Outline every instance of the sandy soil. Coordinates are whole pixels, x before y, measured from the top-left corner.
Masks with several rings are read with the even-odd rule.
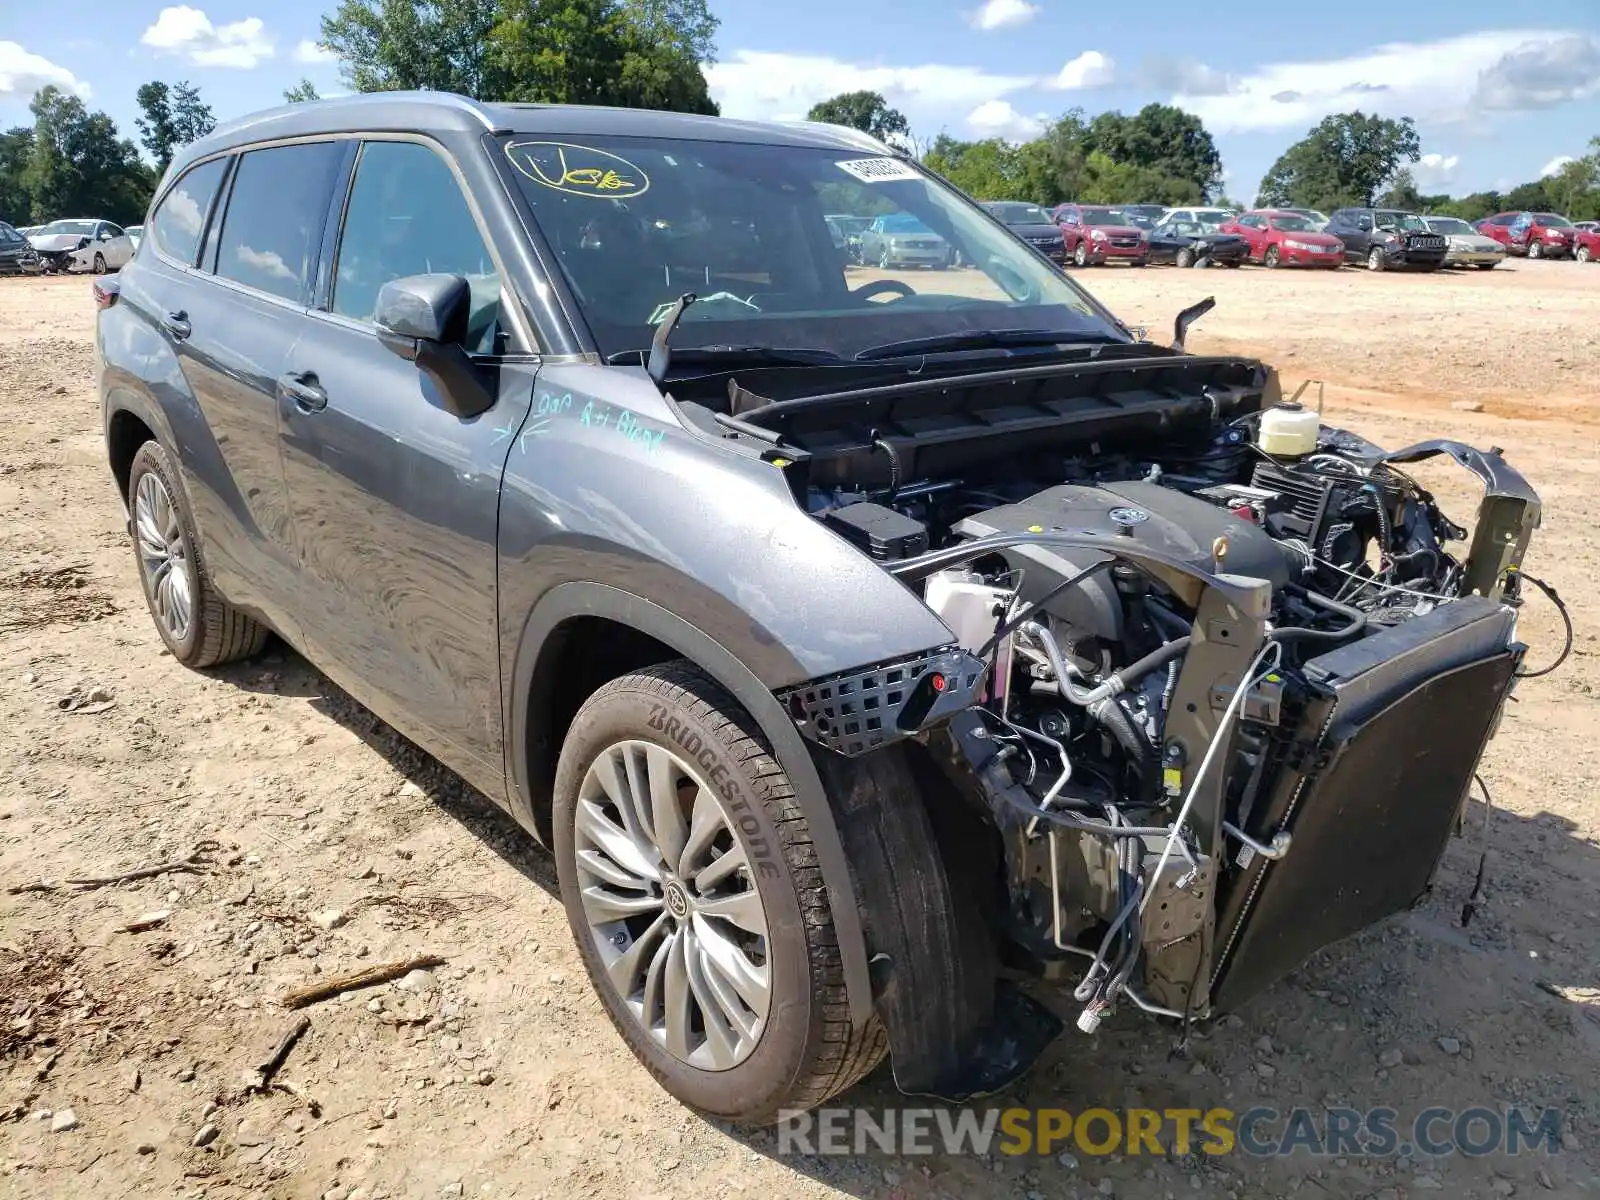
[[[1600,1194],[1600,810],[1594,790],[1600,603],[1583,583],[1600,575],[1600,470],[1594,402],[1600,374],[1600,268],[1519,262],[1492,273],[1427,277],[1102,269],[1081,276],[1115,309],[1163,340],[1176,310],[1209,293],[1220,301],[1190,341],[1197,350],[1247,348],[1278,361],[1288,381],[1326,379],[1330,417],[1390,444],[1445,434],[1504,448],[1544,492],[1548,514],[1528,566],[1562,590],[1580,627],[1575,655],[1563,673],[1523,685],[1484,767],[1498,801],[1489,901],[1468,930],[1456,921],[1477,865],[1477,842],[1452,845],[1434,895],[1416,912],[1330,950],[1173,1057],[1171,1034],[1126,1011],[1091,1040],[1070,1032],[1000,1105],[1246,1108],[1261,1104],[1562,1108],[1567,1146],[1554,1157],[1250,1158],[780,1158],[772,1135],[725,1129],[687,1113],[635,1066],[589,993],[556,897],[552,862],[509,821],[280,646],[255,663],[200,676],[172,663],[146,615],[103,451],[92,377],[92,307],[87,279],[0,280],[0,879],[5,885],[113,873],[202,852],[197,870],[99,889],[0,894],[0,1196],[332,1197],[785,1195],[823,1197],[1382,1197]],[[331,972],[424,953],[449,959],[438,971],[319,1005],[278,1077],[294,1090],[245,1095],[241,1086],[292,1021],[277,997]],[[1523,622],[1537,664],[1560,646],[1550,608],[1532,602]],[[1427,478],[1470,515],[1471,481],[1439,469]],[[893,1106],[897,1097],[882,1071],[850,1097],[855,1104]],[[147,933],[118,928],[156,910],[171,914]]]

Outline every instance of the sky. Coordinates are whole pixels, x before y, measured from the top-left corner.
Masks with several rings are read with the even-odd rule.
[[[1134,111],[1152,100],[1174,104],[1202,117],[1222,152],[1227,193],[1246,202],[1276,157],[1326,114],[1354,109],[1416,119],[1425,154],[1412,170],[1422,191],[1461,193],[1513,185],[1552,172],[1600,133],[1600,0],[1543,0],[1525,9],[1499,0],[1419,0],[1349,9],[1356,19],[1323,17],[1324,5],[1197,5],[1191,0],[1147,0],[1134,4],[1086,4],[1076,0],[807,0],[709,0],[721,24],[709,80],[726,116],[797,119],[816,101],[849,89],[879,90],[909,118],[914,136],[1025,138],[1066,109]],[[326,95],[341,89],[337,62],[317,45],[320,16],[335,0],[196,0],[196,6],[134,0],[0,1],[0,128],[29,122],[28,98],[47,82],[74,90],[136,139],[134,92],[146,80],[191,81],[223,121],[280,102],[283,91],[305,76]]]

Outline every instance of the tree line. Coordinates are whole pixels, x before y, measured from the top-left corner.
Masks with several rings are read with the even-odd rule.
[[[713,60],[717,23],[704,0],[342,0],[321,22],[321,44],[336,54],[344,84],[356,92],[426,88],[500,101],[595,104],[717,114],[703,67]],[[1047,205],[1072,200],[1088,203],[1235,204],[1224,195],[1221,157],[1201,119],[1170,105],[1150,104],[1132,114],[1070,110],[1022,142],[996,137],[964,141],[942,132],[925,143],[914,138],[907,119],[876,92],[858,90],[814,105],[810,119],[847,125],[909,148],[935,170],[978,199],[1024,199]],[[65,216],[96,216],[127,223],[139,220],[173,151],[215,127],[211,110],[190,83],[151,81],[137,89],[139,143],[122,136],[110,117],[55,86],[41,89],[30,104],[34,123],[0,132],[0,219],[26,225]],[[1327,117],[1283,153],[1260,182],[1256,203],[1322,209],[1378,203],[1475,219],[1506,209],[1561,210],[1576,219],[1600,219],[1600,139],[1554,174],[1505,192],[1481,192],[1459,198],[1419,193],[1413,172],[1422,148],[1413,122],[1354,112]],[[303,79],[283,95],[291,103],[318,99],[313,83]]]

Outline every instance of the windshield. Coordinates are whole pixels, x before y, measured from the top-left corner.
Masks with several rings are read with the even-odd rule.
[[[95,230],[95,222],[87,220],[62,220],[48,224],[37,231],[41,234],[73,234],[92,235]]]
[[[1428,232],[1428,226],[1420,217],[1410,214],[1392,211],[1380,211],[1375,214],[1375,227],[1379,229],[1391,229],[1406,231]]]
[[[585,145],[559,144],[522,135],[503,143],[518,184],[603,354],[645,350],[669,307],[685,293],[696,294],[672,340],[675,349],[717,346],[821,349],[847,358],[869,347],[912,338],[1019,327],[1059,331],[1065,340],[1127,340],[1127,335],[1076,285],[988,219],[974,203],[899,158],[867,157],[841,149],[670,139],[606,137]],[[826,219],[830,214],[863,217],[874,222],[862,235],[859,264],[842,260]]]
[[[21,234],[12,226],[0,220],[0,241],[14,242],[21,239]]]
[[[1272,228],[1283,232],[1299,232],[1318,231],[1315,223],[1306,217],[1292,214],[1272,217],[1270,223]]]
[[[1090,226],[1118,226],[1129,227],[1134,224],[1127,214],[1118,209],[1094,209],[1086,208],[1081,211],[1081,223]]]
[[[1451,217],[1436,217],[1428,219],[1427,223],[1430,229],[1436,233],[1451,235],[1473,235],[1476,231],[1463,219]]]
[[[1542,226],[1562,228],[1570,227],[1571,223],[1565,218],[1555,214],[1539,213],[1534,215],[1534,222]]]
[[[1019,202],[1013,203],[993,203],[986,206],[1001,222],[1010,225],[1052,224],[1050,217],[1037,205]]]

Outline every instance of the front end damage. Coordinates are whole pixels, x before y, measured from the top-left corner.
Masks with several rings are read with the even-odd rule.
[[[1326,425],[1300,454],[1268,453],[1258,442],[1262,413],[1280,401],[1275,376],[1254,362],[1144,352],[1148,358],[938,379],[829,397],[766,398],[731,387],[734,421],[775,432],[776,460],[811,513],[873,556],[944,620],[956,639],[919,656],[809,682],[782,695],[835,795],[869,934],[875,996],[891,1037],[897,1082],[908,1091],[959,1099],[1004,1086],[1028,1067],[1062,1022],[1006,980],[1029,974],[1061,985],[1067,1016],[1088,1034],[1120,1003],[1183,1022],[1207,1018],[1258,993],[1321,947],[1415,903],[1430,884],[1522,662],[1515,631],[1523,556],[1541,515],[1537,495],[1499,453],[1436,440],[1391,453]],[[1444,454],[1479,477],[1486,493],[1469,535],[1404,468]],[[893,862],[878,822],[925,819],[939,864]]]

